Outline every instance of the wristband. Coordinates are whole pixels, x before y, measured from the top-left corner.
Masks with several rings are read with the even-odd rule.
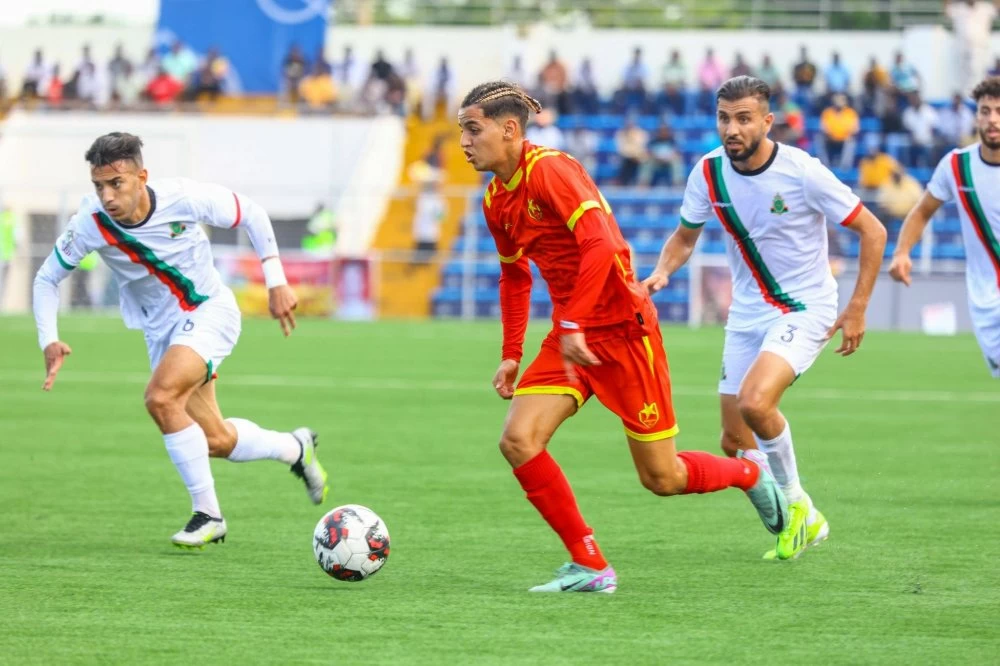
[[[287,284],[287,280],[279,257],[272,257],[265,260],[261,264],[266,287],[269,289]]]

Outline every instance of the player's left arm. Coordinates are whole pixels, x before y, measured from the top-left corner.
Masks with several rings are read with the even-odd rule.
[[[865,207],[857,196],[817,160],[804,171],[804,186],[807,203],[830,220],[836,220],[860,237],[859,271],[854,291],[850,301],[829,331],[827,337],[832,337],[839,329],[842,333],[842,342],[835,352],[846,356],[853,354],[861,344],[865,331],[865,313],[881,267],[887,236],[884,225]],[[818,233],[826,233],[825,228]]]
[[[250,198],[218,185],[190,182],[188,192],[200,221],[213,226],[224,228],[244,228],[260,261],[269,298],[269,309],[272,317],[279,320],[284,336],[289,336],[296,326],[294,311],[298,305],[295,292],[288,284],[280,258],[272,222],[264,209]]]
[[[613,223],[610,219],[603,199],[593,183],[570,163],[565,161],[571,158],[560,155],[537,162],[530,185],[539,198],[566,224],[577,242],[580,258],[575,289],[558,325],[564,358],[571,363],[586,366],[601,364],[588,347],[580,324],[597,306],[604,285],[616,262],[615,244],[610,230]]]

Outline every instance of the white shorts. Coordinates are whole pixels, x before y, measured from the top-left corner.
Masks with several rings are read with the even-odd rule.
[[[995,312],[987,314],[972,312],[972,322],[975,335],[990,371],[994,378],[1000,379],[1000,307]]]
[[[760,353],[766,351],[776,354],[788,362],[797,377],[803,373],[813,364],[828,341],[825,336],[836,320],[836,310],[831,308],[820,311],[795,312],[778,316],[748,330],[736,330],[726,329],[723,357],[722,375],[718,389],[719,394],[736,395],[744,377]]]
[[[230,291],[209,299],[193,311],[180,318],[166,335],[154,340],[147,336],[146,340],[151,369],[155,370],[169,347],[175,345],[187,346],[194,350],[206,363],[206,383],[212,379],[221,363],[230,355],[236,344],[241,332],[241,313]]]

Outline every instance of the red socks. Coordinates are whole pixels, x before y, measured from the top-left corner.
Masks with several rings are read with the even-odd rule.
[[[699,451],[684,451],[677,454],[679,459],[687,466],[688,479],[684,494],[715,492],[729,487],[735,487],[745,491],[752,487],[757,481],[759,474],[759,468],[751,462],[741,458],[727,458]]]
[[[512,471],[524,490],[528,499],[562,540],[575,563],[597,570],[605,569],[607,563],[582,516],[569,483],[560,467],[546,450]]]

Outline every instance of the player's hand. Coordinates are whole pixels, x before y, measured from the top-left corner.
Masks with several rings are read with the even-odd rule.
[[[912,259],[907,255],[899,254],[893,256],[891,264],[889,269],[889,273],[893,280],[900,282],[909,287],[911,282]]]
[[[72,353],[71,347],[61,341],[57,341],[49,344],[45,349],[44,354],[46,373],[46,377],[42,387],[44,391],[50,391],[55,381],[56,376],[64,361],[65,357]]]
[[[296,322],[294,312],[297,306],[297,298],[294,291],[288,284],[274,287],[269,290],[269,309],[272,317],[279,320],[284,336],[287,338],[296,327]]]
[[[506,400],[512,399],[514,392],[514,388],[518,373],[519,367],[519,362],[509,359],[504,359],[501,363],[493,379],[493,386],[499,396]]]
[[[641,283],[646,289],[649,294],[652,295],[666,287],[669,282],[669,277],[665,272],[657,270],[655,271]]]
[[[587,366],[601,365],[600,360],[590,351],[586,343],[585,337],[582,332],[576,332],[562,335],[560,339],[562,356],[567,363],[572,365]]]
[[[865,318],[864,309],[848,307],[838,318],[827,334],[827,339],[833,338],[837,330],[842,330],[842,342],[835,352],[846,357],[856,352],[863,339],[865,331]]]

